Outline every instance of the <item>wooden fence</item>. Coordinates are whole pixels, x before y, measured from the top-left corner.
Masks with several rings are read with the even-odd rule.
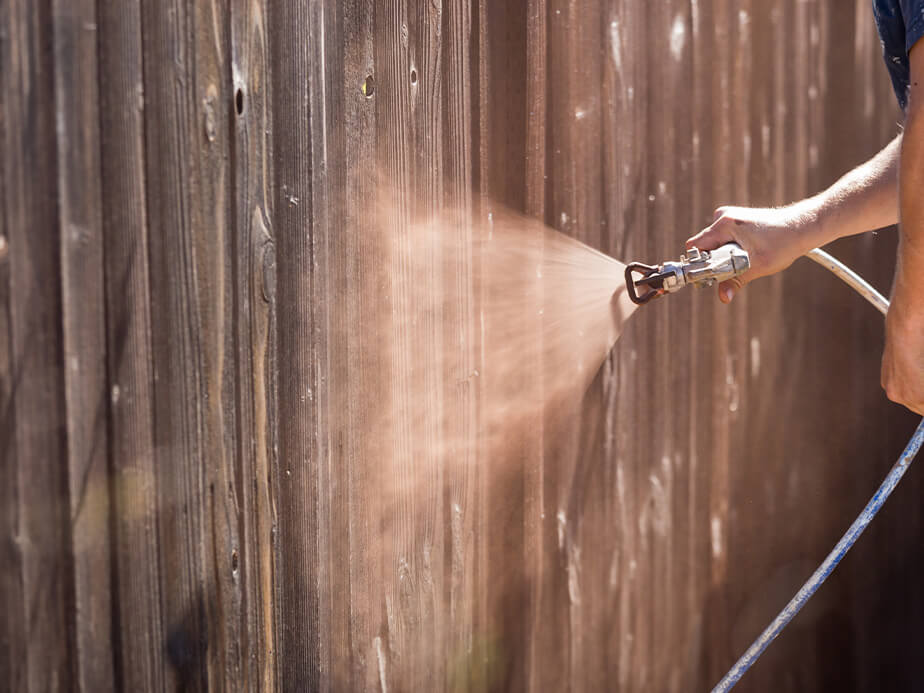
[[[585,397],[579,426],[557,438],[541,415],[531,435],[514,439],[516,465],[499,481],[477,444],[463,466],[433,468],[411,457],[400,473],[424,482],[387,536],[374,510],[384,503],[376,462],[407,441],[370,436],[369,424],[379,407],[407,404],[377,370],[376,315],[390,304],[372,232],[386,179],[397,194],[396,239],[417,215],[452,209],[477,222],[502,207],[522,211],[623,260],[672,258],[720,203],[778,204],[816,190],[895,136],[900,118],[883,67],[868,0],[521,0],[0,0],[0,576],[0,690],[552,690],[687,691],[708,689],[827,552],[884,475],[914,423],[877,388],[882,321],[834,280],[805,263],[748,289],[729,310],[704,293],[679,296],[638,313]],[[921,685],[921,474],[915,469],[857,549],[744,682],[741,691],[908,690]],[[837,253],[885,290],[893,267],[894,232],[838,244]],[[444,372],[428,396],[436,408],[452,400],[471,414],[453,435],[483,436],[477,379],[461,387]],[[434,288],[474,278],[470,257],[449,257],[426,279]],[[414,346],[424,357],[467,338],[467,367],[478,370],[474,328]],[[473,284],[471,304],[448,307],[473,326],[486,299]]]

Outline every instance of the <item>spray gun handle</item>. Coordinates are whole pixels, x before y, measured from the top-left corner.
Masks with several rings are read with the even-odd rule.
[[[751,267],[748,253],[737,243],[731,242],[711,251],[700,251],[693,247],[687,256],[681,258],[685,283],[701,287],[710,287],[716,284],[741,275]]]

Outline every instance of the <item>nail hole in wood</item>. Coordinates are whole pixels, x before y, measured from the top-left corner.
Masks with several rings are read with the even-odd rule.
[[[363,83],[362,88],[362,93],[367,99],[372,97],[374,93],[375,87],[374,80],[372,75],[368,75]]]
[[[411,84],[416,86],[418,79],[418,74],[416,69],[412,69],[410,75]]]
[[[239,565],[238,550],[234,549],[231,555],[231,568],[233,573],[237,573]]]
[[[243,114],[244,108],[244,96],[242,88],[237,88],[235,96],[235,101],[236,111],[239,116]]]

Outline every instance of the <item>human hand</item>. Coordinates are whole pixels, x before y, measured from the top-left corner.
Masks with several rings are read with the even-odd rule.
[[[902,281],[899,269],[886,321],[886,344],[882,360],[881,383],[889,399],[919,414],[924,415],[924,297],[909,290]]]
[[[713,224],[686,241],[687,248],[696,247],[702,250],[712,250],[730,242],[737,242],[750,256],[750,269],[742,275],[721,283],[718,288],[719,299],[725,303],[730,303],[736,293],[747,284],[758,278],[776,273],[790,266],[794,261],[817,245],[811,241],[818,226],[817,215],[804,206],[793,206],[781,208],[755,208],[724,206],[716,209]]]

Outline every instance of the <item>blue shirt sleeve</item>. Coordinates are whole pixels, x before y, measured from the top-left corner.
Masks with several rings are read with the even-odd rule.
[[[911,45],[911,36],[907,30],[906,18],[918,19],[918,37],[924,29],[924,23],[919,18],[920,10],[924,0],[873,0],[872,4],[876,23],[881,39],[884,61],[892,82],[894,91],[900,106],[904,111],[907,106],[908,88],[910,80],[910,63],[906,44]]]
[[[906,53],[910,53],[911,49],[924,34],[924,0],[901,0],[900,4],[906,30],[905,41],[905,47]]]

